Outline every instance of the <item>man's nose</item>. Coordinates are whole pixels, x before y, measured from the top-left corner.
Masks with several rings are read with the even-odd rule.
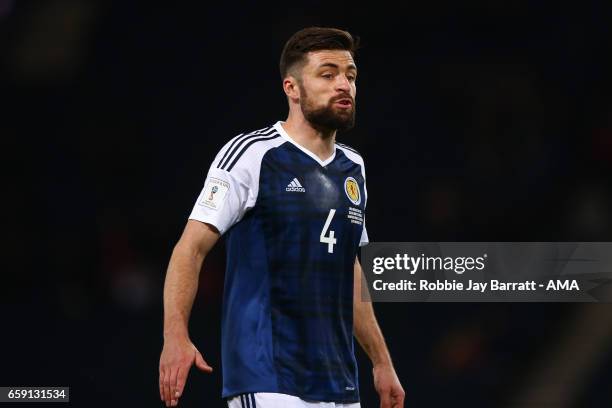
[[[337,77],[336,86],[336,90],[340,90],[346,92],[350,92],[350,83],[348,79],[345,75],[338,75]]]

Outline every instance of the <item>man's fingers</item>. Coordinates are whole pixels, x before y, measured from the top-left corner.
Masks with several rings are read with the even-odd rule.
[[[165,370],[164,383],[164,393],[166,406],[169,407],[170,405],[171,399],[170,384],[171,372],[172,368],[168,368]]]
[[[178,405],[178,399],[182,396],[190,369],[194,362],[199,369],[206,372],[212,372],[212,368],[208,365],[199,352],[190,342],[180,349],[175,347],[169,353],[164,348],[160,362],[160,377],[159,381],[160,393],[160,397],[167,407],[173,407]]]
[[[392,408],[391,402],[391,398],[389,390],[384,390],[380,392],[380,408]]]
[[[167,368],[163,368],[161,371],[160,376],[160,388],[162,400],[165,403],[167,399],[166,390],[166,376]]]
[[[163,383],[164,377],[164,370],[160,368],[159,380],[159,384],[160,396],[161,401],[163,401],[165,400],[164,395],[164,387]]]
[[[176,367],[174,367],[171,373],[170,380],[170,398],[171,406],[176,406],[177,404],[176,392],[176,388],[178,373],[180,369],[180,366]]]
[[[401,391],[397,393],[395,397],[395,402],[396,400],[395,406],[398,408],[403,408],[404,406],[405,394],[403,390],[399,390]]]
[[[190,367],[179,367],[177,374],[177,378],[175,391],[174,398],[177,399],[181,397],[183,392],[187,377]]]
[[[203,358],[199,351],[197,350],[196,349],[195,362],[197,367],[201,370],[205,372],[209,373],[213,371],[212,367],[209,366]]]
[[[404,406],[404,395],[402,394],[397,394],[399,395],[394,395],[393,399],[392,408],[403,408]]]

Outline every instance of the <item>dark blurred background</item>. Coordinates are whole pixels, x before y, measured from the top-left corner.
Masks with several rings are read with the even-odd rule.
[[[0,1],[0,90],[4,106],[0,128],[4,172],[3,248],[5,263],[0,283],[1,309],[0,385],[71,386],[71,407],[162,406],[158,396],[158,364],[162,343],[162,288],[167,262],[201,188],[212,158],[226,141],[240,132],[257,129],[286,118],[287,108],[277,69],[283,43],[297,30],[310,25],[336,26],[360,36],[363,46],[358,56],[357,127],[338,139],[358,149],[366,159],[369,198],[366,224],[372,241],[612,241],[612,39],[610,6],[603,1],[557,2],[495,0],[410,2],[402,5],[318,1],[279,4],[219,2],[209,3],[52,0],[46,1]],[[458,304],[390,303],[374,305],[407,395],[407,407],[612,407],[612,304]],[[191,319],[191,338],[216,371],[211,377],[192,370],[181,406],[221,407],[220,312],[225,250],[221,242],[206,261]],[[378,407],[369,361],[359,351],[362,407]]]

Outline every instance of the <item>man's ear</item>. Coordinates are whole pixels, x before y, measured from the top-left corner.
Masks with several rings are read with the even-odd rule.
[[[289,74],[283,81],[283,89],[285,93],[290,99],[297,100],[300,98],[300,89],[297,78]]]

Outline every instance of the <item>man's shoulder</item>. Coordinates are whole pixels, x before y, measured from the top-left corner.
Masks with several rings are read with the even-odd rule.
[[[253,131],[241,133],[229,140],[222,148],[215,159],[214,166],[220,169],[230,172],[237,166],[251,166],[256,162],[260,161],[265,153],[270,149],[277,146],[282,143],[282,138],[274,124]]]
[[[347,157],[348,159],[353,161],[363,166],[364,164],[364,160],[362,155],[354,148],[348,145],[341,143],[336,142],[336,147],[342,151]]]

